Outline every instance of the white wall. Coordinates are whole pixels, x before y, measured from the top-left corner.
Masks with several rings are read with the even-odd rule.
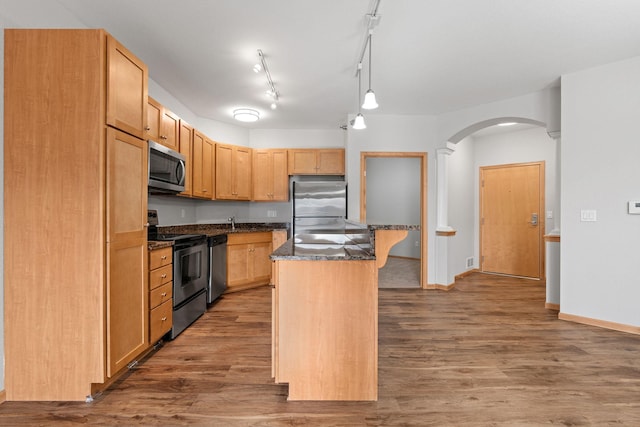
[[[474,256],[474,268],[477,268],[477,252],[474,237],[477,227],[476,219],[474,215],[475,207],[475,194],[476,190],[475,181],[475,149],[476,145],[470,136],[457,143],[455,152],[450,155],[448,163],[448,211],[449,225],[456,230],[456,235],[448,238],[448,252],[447,269],[450,273],[444,284],[452,283],[454,276],[470,269],[466,267],[466,259]]]
[[[640,56],[630,59],[562,76],[562,131],[561,154],[562,185],[561,198],[562,209],[561,262],[561,312],[640,327],[640,287],[638,283],[640,268],[638,257],[640,250],[640,215],[627,215],[628,200],[640,200],[640,180],[638,130],[640,111]],[[584,209],[597,211],[597,222],[581,222],[580,215]]]
[[[250,131],[250,146],[253,148],[341,148],[345,146],[345,131],[341,129],[337,128],[329,130],[302,130],[290,129],[286,130],[280,129],[255,129]]]

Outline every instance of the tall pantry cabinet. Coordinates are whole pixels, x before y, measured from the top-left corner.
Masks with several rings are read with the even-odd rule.
[[[5,164],[4,168],[5,242],[5,387],[7,400],[84,400],[114,378],[118,372],[148,348],[148,327],[146,213],[147,142],[143,140],[146,119],[148,69],[143,63],[103,30],[5,30]]]

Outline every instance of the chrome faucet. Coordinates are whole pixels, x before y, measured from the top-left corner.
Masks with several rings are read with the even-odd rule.
[[[235,230],[235,216],[232,216],[228,218],[228,220],[231,224],[232,230]]]

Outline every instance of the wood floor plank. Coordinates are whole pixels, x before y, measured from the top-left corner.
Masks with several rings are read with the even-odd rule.
[[[281,426],[304,425],[331,426],[445,426],[640,425],[640,336],[557,320],[557,312],[544,309],[545,291],[540,282],[474,273],[458,281],[450,292],[392,288],[379,290],[379,400],[375,402],[287,402],[287,386],[274,384],[271,375],[270,287],[263,287],[226,295],[176,340],[168,342],[91,403],[47,402],[6,402],[0,406],[0,425],[116,425]]]

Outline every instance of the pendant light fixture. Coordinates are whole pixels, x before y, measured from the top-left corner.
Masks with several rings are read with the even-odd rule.
[[[368,38],[369,60],[369,87],[365,95],[363,105],[362,103],[362,108],[367,109],[375,109],[379,106],[376,100],[374,91],[371,88],[371,72],[372,42],[372,30],[370,30]]]
[[[358,113],[355,118],[351,123],[352,125],[352,129],[357,130],[365,129],[366,125],[364,120],[364,116],[362,115],[360,107],[361,91],[361,77],[362,65],[360,62],[358,65]]]

